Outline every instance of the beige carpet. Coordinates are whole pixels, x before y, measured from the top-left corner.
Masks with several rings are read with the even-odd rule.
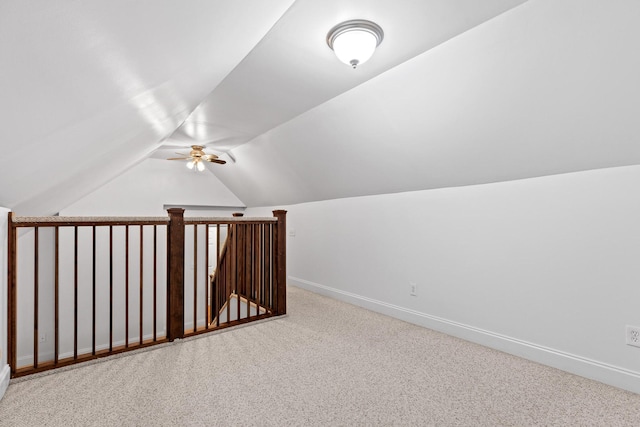
[[[388,426],[451,426],[455,425],[474,426],[640,426],[640,396],[345,304],[292,287],[289,291],[289,316],[271,321],[19,382],[12,382],[0,404],[0,426]]]

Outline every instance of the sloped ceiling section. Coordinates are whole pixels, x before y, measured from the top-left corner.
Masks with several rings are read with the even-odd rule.
[[[419,54],[424,52],[522,3],[525,0],[419,0],[321,0],[296,0],[286,13],[224,81],[205,99],[171,138],[177,142],[196,142],[225,151],[247,142],[259,135]],[[326,34],[335,24],[349,19],[371,19],[384,28],[385,37],[373,59],[354,70],[338,61],[326,42]]]
[[[2,118],[0,133],[0,205],[9,207],[21,214],[52,214],[118,175],[147,156],[186,119],[196,106],[214,89],[263,37],[294,0],[213,0],[189,1],[155,0],[87,2],[64,0],[47,2],[41,1],[3,0],[0,4],[0,111]]]
[[[236,161],[213,171],[247,206],[268,206],[345,197],[476,184],[640,163],[640,86],[637,79],[640,74],[640,25],[640,3],[632,0],[575,0],[555,1],[531,0],[356,87],[231,150]]]

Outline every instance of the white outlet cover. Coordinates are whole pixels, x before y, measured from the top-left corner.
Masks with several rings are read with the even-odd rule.
[[[626,344],[631,346],[640,347],[640,327],[627,325],[626,328]]]
[[[412,282],[410,282],[410,296],[417,296],[417,287],[416,283]]]

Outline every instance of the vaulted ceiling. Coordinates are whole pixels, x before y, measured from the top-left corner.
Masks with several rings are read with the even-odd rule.
[[[50,214],[58,211],[149,157],[170,158],[175,150],[197,143],[223,155],[228,164],[207,167],[248,206],[275,205],[362,195],[475,184],[640,163],[640,100],[639,3],[632,0],[528,0],[268,0],[116,0],[105,2],[3,0],[0,9],[0,204],[25,214]],[[385,38],[371,60],[354,70],[339,62],[325,43],[326,32],[337,23],[356,18],[373,20],[385,30]]]

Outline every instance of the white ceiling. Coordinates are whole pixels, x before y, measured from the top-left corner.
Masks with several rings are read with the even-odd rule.
[[[191,143],[195,141],[219,149],[226,150],[247,142],[257,136],[433,47],[438,45],[519,4],[525,0],[494,0],[479,2],[475,0],[396,0],[392,2],[385,0],[351,1],[338,0],[297,0],[257,45],[196,109],[171,138],[178,141]],[[335,25],[350,19],[366,19],[374,21],[384,29],[385,37],[373,60],[352,71],[337,59],[326,43],[327,32]]]
[[[274,205],[361,195],[464,185],[639,163],[640,56],[638,52],[640,3],[633,0],[528,0],[386,0],[163,0],[102,2],[3,0],[0,4],[0,150],[0,204],[27,215],[55,213],[148,157],[167,158],[178,148],[201,142],[214,152],[230,151],[237,161],[208,167],[248,206]],[[385,39],[371,60],[354,71],[338,61],[325,43],[326,32],[338,22],[355,18],[369,19],[383,26]]]
[[[268,206],[385,193],[478,184],[640,163],[640,83],[640,50],[637,45],[640,38],[640,2],[618,0],[604,3],[596,0],[555,1],[531,0],[387,71],[232,150],[237,162],[213,171],[247,206]]]
[[[0,152],[0,204],[22,213],[54,213],[123,172],[149,155],[182,123],[202,100],[219,84],[262,38],[293,2],[293,0],[185,0],[149,0],[71,1],[1,0],[0,5]]]

